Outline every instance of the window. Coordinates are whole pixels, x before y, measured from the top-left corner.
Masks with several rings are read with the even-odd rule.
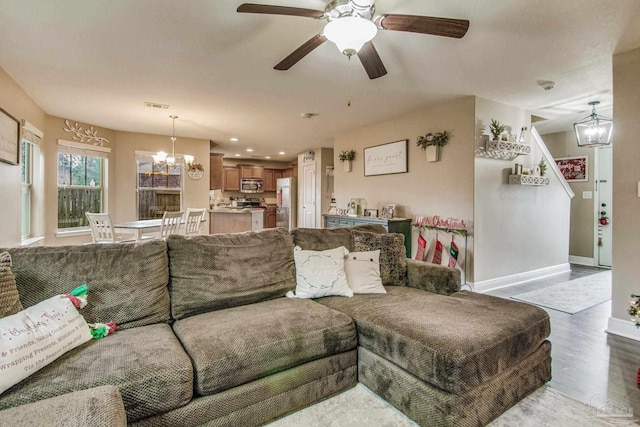
[[[22,145],[21,166],[22,170],[21,201],[22,206],[21,213],[21,235],[23,240],[32,237],[31,223],[32,219],[31,211],[32,209],[32,201],[33,181],[34,149],[33,144],[23,139]]]
[[[103,212],[103,182],[105,158],[66,152],[58,152],[58,229],[65,229],[89,226],[85,212]]]
[[[182,202],[182,173],[183,167],[180,163],[172,167],[165,165],[158,165],[153,163],[152,159],[148,156],[139,155],[137,162],[137,171],[138,183],[137,187],[138,196],[137,207],[139,220],[161,218],[166,210],[172,212],[181,210]]]

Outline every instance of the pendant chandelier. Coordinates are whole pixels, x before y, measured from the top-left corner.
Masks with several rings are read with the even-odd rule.
[[[170,157],[165,151],[160,151],[155,155],[152,156],[155,164],[162,165],[166,165],[170,167],[174,167],[176,162],[175,149],[175,143],[176,139],[175,134],[175,121],[179,116],[173,115],[168,116],[172,119],[173,123],[173,128],[171,140],[172,144],[172,154]],[[188,155],[184,155],[184,160],[187,167],[188,167],[192,164],[194,160],[194,156]]]
[[[611,142],[612,128],[613,123],[611,119],[605,118],[596,114],[595,106],[599,104],[599,101],[593,101],[588,104],[592,106],[592,114],[573,124],[576,133],[577,143],[579,147],[590,147],[609,146]]]

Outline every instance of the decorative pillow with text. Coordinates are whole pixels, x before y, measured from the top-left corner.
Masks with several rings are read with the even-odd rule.
[[[49,364],[65,353],[92,339],[92,334],[90,328],[66,295],[57,295],[17,313],[0,319],[0,393]]]

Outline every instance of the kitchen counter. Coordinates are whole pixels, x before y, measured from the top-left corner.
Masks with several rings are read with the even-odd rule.
[[[210,234],[221,233],[228,233],[248,231],[258,231],[263,229],[264,225],[264,208],[243,208],[221,207],[216,207],[209,210],[210,218]]]

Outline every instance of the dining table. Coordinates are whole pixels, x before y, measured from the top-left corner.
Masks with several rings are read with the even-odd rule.
[[[118,223],[113,225],[114,231],[121,234],[133,234],[137,242],[143,239],[144,233],[152,233],[159,232],[161,227],[162,219],[150,219],[146,220],[138,220]]]

